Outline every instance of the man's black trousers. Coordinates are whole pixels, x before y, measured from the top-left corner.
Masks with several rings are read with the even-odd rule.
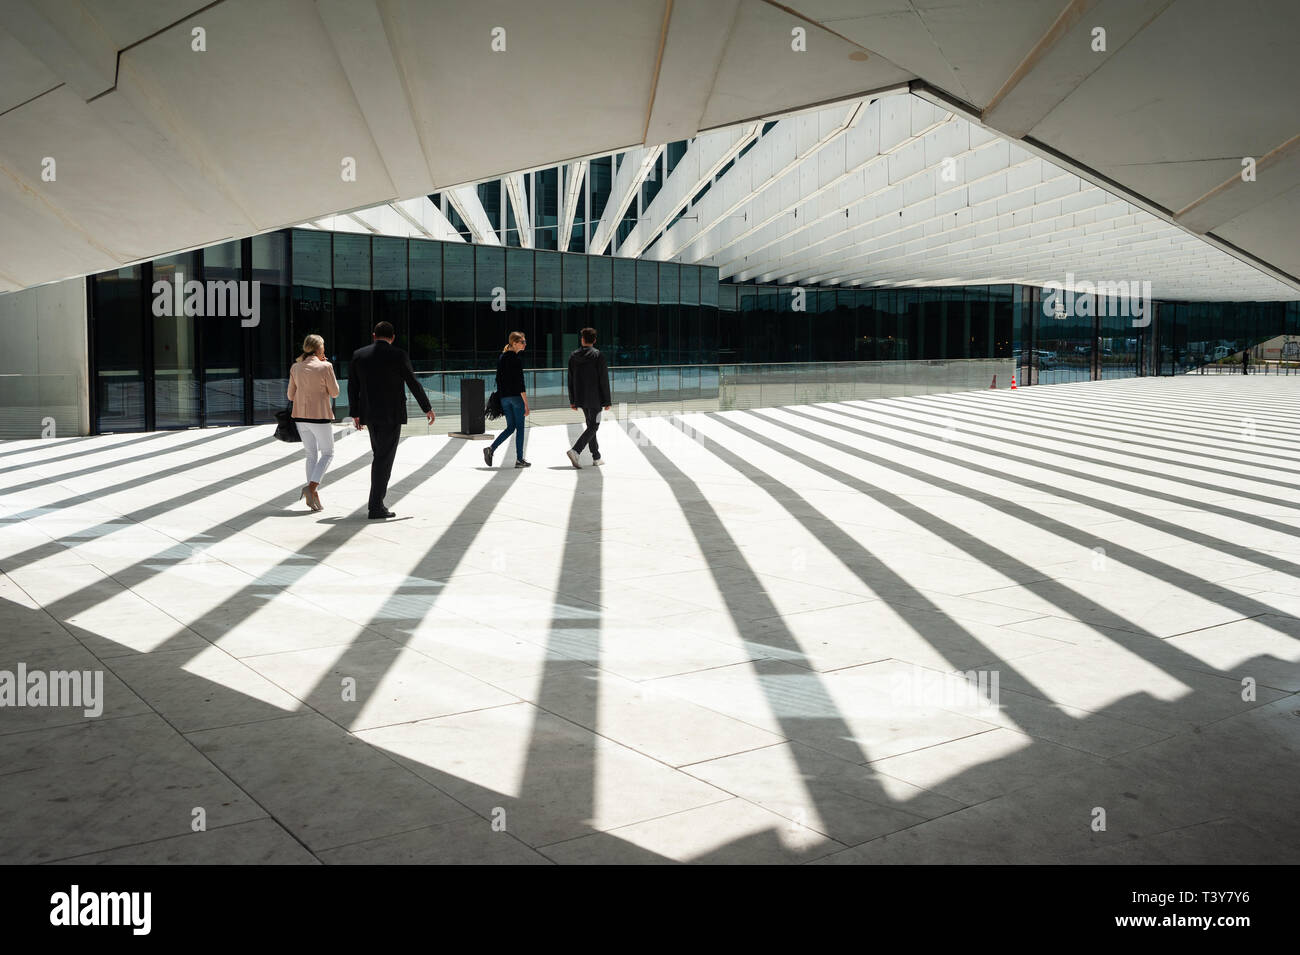
[[[371,485],[368,509],[370,514],[379,514],[386,510],[384,502],[401,432],[401,425],[397,423],[386,423],[381,425],[367,424],[373,455],[371,470]]]
[[[600,458],[600,454],[596,434],[599,424],[601,408],[598,406],[582,409],[586,422],[586,427],[572,449],[579,454],[589,445],[591,450],[593,460]]]

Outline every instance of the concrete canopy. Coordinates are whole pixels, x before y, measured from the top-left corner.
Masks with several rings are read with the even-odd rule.
[[[470,4],[438,0],[218,0],[69,0],[56,4],[0,0],[0,291],[22,288],[343,212],[406,200],[507,173],[675,139],[814,106],[909,90],[1010,136],[1062,167],[1300,287],[1300,255],[1290,227],[1300,209],[1296,64],[1289,50],[1300,14],[1290,2],[1260,0],[1231,18],[1209,0],[993,0],[975,5],[939,0],[624,0],[616,4],[583,0],[483,0]],[[1241,157],[1257,159],[1257,181],[1240,183]],[[1090,49],[1096,24],[1108,29],[1105,52]]]
[[[1144,295],[1163,300],[1276,301],[1300,299],[1300,291],[1182,229],[964,118],[912,94],[855,101],[803,112],[764,125],[745,123],[690,138],[649,202],[633,202],[665,146],[635,148],[622,154],[603,213],[592,225],[588,250],[621,256],[716,266],[723,280],[828,287],[1017,284],[1051,286],[1128,298]],[[364,216],[367,230],[407,236],[440,237],[384,205]],[[351,231],[360,213],[307,225]],[[505,236],[473,234],[473,217],[461,212],[475,242],[499,243]],[[526,176],[515,174],[505,179],[523,193]],[[533,230],[522,228],[519,244],[533,246]],[[621,242],[611,241],[624,221],[630,226]],[[426,198],[407,202],[437,212]]]

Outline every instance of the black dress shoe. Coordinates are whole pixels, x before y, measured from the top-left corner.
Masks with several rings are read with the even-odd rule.
[[[394,512],[387,510],[380,512],[372,512],[368,513],[368,520],[380,520],[388,518],[392,518],[396,516]]]

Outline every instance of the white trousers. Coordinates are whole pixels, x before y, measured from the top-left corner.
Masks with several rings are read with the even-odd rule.
[[[297,426],[305,450],[307,482],[320,483],[334,456],[334,444],[333,425],[328,423],[313,423],[298,421]]]

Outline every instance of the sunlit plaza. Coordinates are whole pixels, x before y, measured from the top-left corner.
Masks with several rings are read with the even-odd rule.
[[[1051,939],[1156,927],[1294,932],[1283,865],[1300,864],[1300,62],[1300,3],[1278,0],[0,0],[0,867],[0,920],[20,947],[27,931],[96,928],[183,944],[373,944],[410,930],[475,941],[552,922],[568,902],[474,865],[886,865],[781,901],[793,912],[853,912],[893,942],[934,949],[976,927]],[[595,889],[584,913],[629,921]],[[406,865],[462,865],[449,880]]]
[[[527,437],[532,470],[485,469],[479,442],[414,434],[400,444],[387,522],[365,520],[369,445],[343,427],[318,513],[297,502],[302,456],[263,426],[11,442],[0,451],[0,624],[7,652],[33,670],[104,671],[100,717],[53,706],[6,709],[0,731],[2,862],[537,862],[1297,862],[1300,828],[1291,796],[1300,784],[1300,547],[1294,378],[1195,375],[622,419],[601,429],[606,466],[572,469],[563,454],[579,424],[537,426]]]

